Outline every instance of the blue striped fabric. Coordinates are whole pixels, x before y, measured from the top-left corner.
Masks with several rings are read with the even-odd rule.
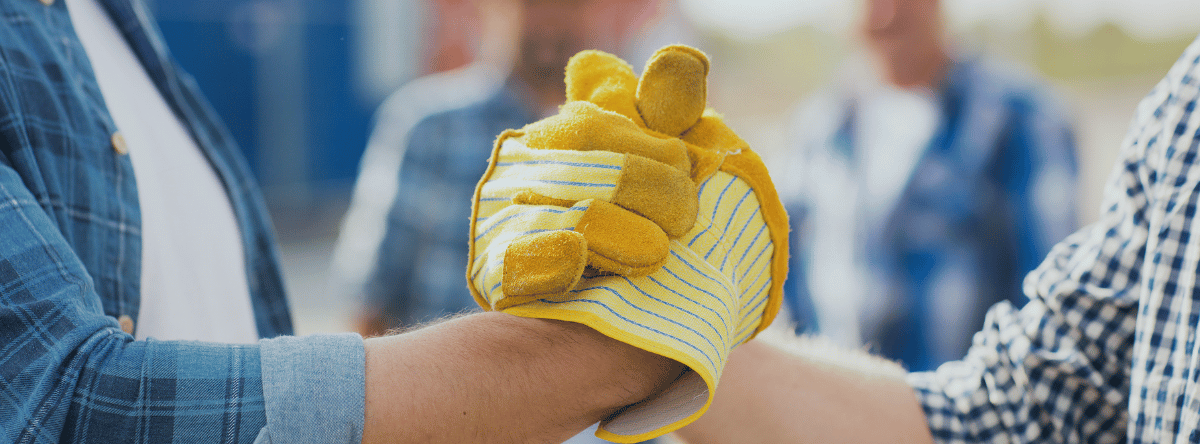
[[[936,372],[910,374],[935,439],[947,443],[1011,442],[1200,443],[1200,352],[1195,341],[1200,324],[1200,236],[1195,236],[1197,203],[1200,198],[1200,121],[1193,113],[1200,96],[1200,42],[1193,42],[1167,75],[1139,105],[1108,185],[1099,221],[1079,230],[1055,246],[1042,264],[1025,279],[1024,290],[1031,301],[1019,310],[1004,302],[992,308],[966,359],[941,366]]]
[[[581,212],[586,211],[587,207],[574,207],[562,209],[539,207],[535,207],[526,211],[508,214],[494,222],[483,224],[486,227],[474,238],[476,241],[490,233],[497,227],[517,217],[527,217],[533,214],[537,213],[564,214],[570,212]],[[482,217],[477,220],[482,222],[490,218],[488,217]],[[545,230],[535,230],[526,233],[535,233]],[[570,231],[573,227],[565,229]]]
[[[513,166],[544,165],[553,165],[579,167],[590,168],[615,169],[620,169],[620,166],[606,164],[590,163],[547,160],[536,160],[532,161],[512,162],[497,162],[497,168],[501,168]]]

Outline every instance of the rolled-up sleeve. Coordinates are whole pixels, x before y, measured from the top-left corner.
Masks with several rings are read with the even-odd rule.
[[[365,380],[364,366],[365,358],[362,338],[358,334],[347,333],[332,335],[316,335],[304,337],[282,337],[260,341],[263,390],[267,423],[256,443],[357,443],[361,441],[364,418]]]

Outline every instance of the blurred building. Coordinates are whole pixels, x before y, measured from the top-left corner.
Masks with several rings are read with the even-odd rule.
[[[183,67],[192,73],[229,125],[264,187],[273,206],[321,206],[333,196],[346,197],[367,137],[371,114],[385,95],[416,75],[457,67],[472,59],[479,20],[467,5],[475,0],[205,0],[145,0],[154,10],[168,44]],[[1200,29],[1200,9],[1183,0],[1121,1],[1026,0],[1000,3],[977,0],[945,0],[949,28],[975,46],[1020,62],[1031,63],[1074,96],[1081,112],[1085,219],[1098,203],[1098,191],[1092,192],[1107,173],[1110,156],[1091,162],[1092,153],[1115,149],[1116,142],[1095,143],[1103,148],[1089,149],[1094,140],[1120,137],[1128,113],[1113,117],[1111,110],[1127,110]],[[769,153],[783,146],[783,124],[788,106],[820,84],[849,52],[848,30],[858,2],[762,0],[680,0],[682,13],[671,20],[695,23],[706,51],[713,57],[711,102],[726,113],[731,124],[761,151]]]

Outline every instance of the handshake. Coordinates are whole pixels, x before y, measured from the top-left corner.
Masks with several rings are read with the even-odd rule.
[[[660,49],[649,61],[640,79],[624,61],[600,51],[584,51],[573,57],[566,68],[567,100],[557,115],[500,135],[474,197],[467,278],[476,301],[484,308],[518,316],[579,322],[615,339],[684,364],[690,369],[661,394],[628,408],[602,423],[596,436],[618,442],[636,442],[674,431],[701,416],[710,404],[729,352],[769,325],[779,308],[787,261],[787,217],[762,162],[713,110],[705,108],[708,57],[693,48],[675,45]]]

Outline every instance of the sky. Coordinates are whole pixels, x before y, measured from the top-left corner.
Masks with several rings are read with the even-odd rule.
[[[963,28],[982,23],[1001,28],[1019,30],[1028,25],[1038,11],[1045,11],[1051,25],[1062,32],[1079,36],[1106,22],[1114,22],[1132,35],[1147,39],[1175,37],[1181,34],[1193,34],[1200,31],[1200,7],[1192,0],[943,0],[948,22],[951,28]],[[749,39],[766,36],[800,25],[814,25],[832,31],[843,31],[854,21],[860,2],[843,0],[681,0],[684,11],[702,26],[719,29]]]

